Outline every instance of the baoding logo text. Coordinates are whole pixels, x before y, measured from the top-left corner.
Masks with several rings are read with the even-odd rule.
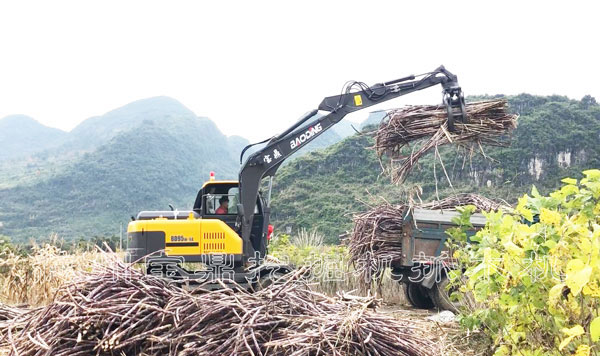
[[[320,123],[311,127],[304,133],[294,139],[294,140],[290,141],[290,145],[291,149],[293,149],[297,147],[322,130],[321,124]]]

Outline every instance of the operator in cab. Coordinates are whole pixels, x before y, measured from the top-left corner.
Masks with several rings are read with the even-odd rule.
[[[219,200],[220,205],[218,209],[217,209],[215,213],[220,215],[224,214],[228,214],[228,206],[229,200],[227,196],[222,196]]]

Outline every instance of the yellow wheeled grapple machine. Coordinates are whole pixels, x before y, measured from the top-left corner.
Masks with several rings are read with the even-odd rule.
[[[263,263],[267,250],[267,244],[273,231],[269,223],[271,186],[275,173],[286,159],[344,118],[348,114],[411,93],[440,84],[443,88],[443,99],[448,111],[448,128],[453,131],[455,121],[466,122],[464,98],[456,76],[441,66],[431,72],[419,75],[413,75],[371,86],[355,81],[346,83],[340,95],[326,97],[316,109],[306,114],[292,126],[280,134],[261,142],[264,146],[252,154],[243,162],[244,153],[253,145],[248,146],[241,152],[239,181],[217,181],[212,174],[210,180],[204,184],[198,193],[192,210],[142,211],[128,225],[128,257],[130,261],[145,263],[147,271],[180,281],[200,283],[208,287],[219,287],[222,280],[233,281],[249,288],[270,284],[275,276],[291,272],[290,266],[267,263]],[[184,267],[186,262],[201,262],[204,268],[192,271]],[[265,197],[259,190],[263,179],[268,179],[268,191]]]

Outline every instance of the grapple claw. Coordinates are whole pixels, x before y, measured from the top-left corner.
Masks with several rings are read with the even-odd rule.
[[[448,116],[448,127],[449,131],[454,132],[456,131],[455,122],[467,123],[467,119],[465,105],[464,97],[461,88],[457,86],[444,90],[444,101],[446,105]]]

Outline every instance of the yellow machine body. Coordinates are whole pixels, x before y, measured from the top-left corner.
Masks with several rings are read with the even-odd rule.
[[[177,255],[188,256],[214,253],[223,254],[242,254],[242,241],[238,234],[222,221],[215,219],[191,218],[183,220],[170,220],[166,218],[158,218],[151,220],[131,221],[128,226],[128,234],[138,233],[141,234],[151,232],[164,232],[165,237],[164,241],[165,245],[164,249],[167,256]]]
[[[236,260],[243,255],[243,245],[242,238],[224,221],[223,217],[235,220],[235,215],[207,216],[191,211],[178,212],[174,211],[157,211],[155,212],[141,212],[137,219],[128,224],[127,233],[129,241],[128,249],[131,261],[136,261],[153,254],[160,254],[166,256],[183,256],[186,261],[193,262],[204,261],[203,257],[215,254],[233,256]],[[236,181],[208,181],[203,185],[201,193],[207,187],[213,188],[238,186]]]

